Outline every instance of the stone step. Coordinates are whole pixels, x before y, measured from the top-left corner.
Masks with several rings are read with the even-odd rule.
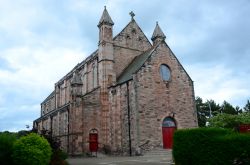
[[[152,155],[157,156],[172,156],[172,150],[167,149],[169,150],[165,149],[160,149],[156,148],[158,149],[154,149],[145,153],[144,156],[154,156]]]

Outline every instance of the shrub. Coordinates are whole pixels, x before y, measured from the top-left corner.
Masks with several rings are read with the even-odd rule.
[[[22,137],[15,142],[13,146],[13,152],[12,157],[15,164],[22,165],[47,165],[49,164],[52,152],[52,150],[47,140],[40,136],[34,133],[32,133],[30,134]]]
[[[16,134],[7,132],[3,132],[5,133],[0,133],[0,164],[3,165],[11,165],[12,163],[11,155],[12,153],[12,148],[13,144],[16,140]]]
[[[67,153],[66,153],[63,151],[59,149],[58,150],[54,150],[52,156],[51,160],[50,165],[64,165],[68,164],[66,160],[68,156]]]
[[[67,153],[66,153],[60,149],[61,143],[59,139],[52,136],[52,132],[48,130],[43,130],[42,129],[41,134],[49,143],[52,149],[52,155],[50,163],[50,165],[63,165],[68,164],[66,160],[68,156]],[[34,132],[37,130],[33,130]]]
[[[242,163],[248,164],[250,156],[250,136],[237,133],[230,130],[214,128],[201,128],[197,129],[180,130],[176,131],[174,137],[173,156],[177,165],[191,165],[189,164],[196,165],[219,165],[238,164]]]
[[[209,122],[209,127],[217,127],[222,128],[237,129],[237,127],[241,124],[249,124],[250,122],[250,113],[243,113],[239,115],[224,114],[220,114],[216,116],[215,116],[208,120]]]

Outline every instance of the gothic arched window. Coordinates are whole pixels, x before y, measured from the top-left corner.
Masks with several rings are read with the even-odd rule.
[[[161,77],[163,80],[164,81],[169,81],[171,76],[171,74],[170,70],[168,66],[164,64],[163,63],[160,67],[160,73]]]

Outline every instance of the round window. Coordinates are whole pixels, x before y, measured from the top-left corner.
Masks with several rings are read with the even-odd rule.
[[[171,74],[170,71],[169,67],[166,65],[162,64],[160,67],[160,72],[161,76],[164,81],[169,81],[170,79]]]

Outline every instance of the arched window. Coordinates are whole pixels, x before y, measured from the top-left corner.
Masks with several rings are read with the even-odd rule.
[[[171,76],[171,74],[170,70],[168,66],[164,64],[163,63],[160,67],[160,74],[163,81],[169,81]]]

